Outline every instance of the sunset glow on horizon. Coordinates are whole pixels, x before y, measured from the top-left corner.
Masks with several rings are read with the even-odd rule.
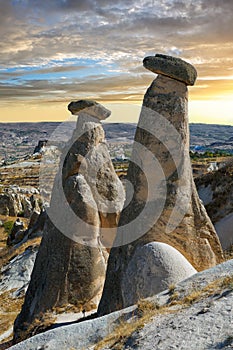
[[[195,86],[189,88],[190,101],[189,106],[190,122],[201,123],[226,124],[233,125],[233,2],[225,0],[220,2],[216,0],[154,0],[117,0],[113,3],[106,0],[53,0],[46,2],[35,0],[17,0],[7,1],[0,0],[1,57],[0,62],[0,92],[1,96],[0,115],[0,122],[43,121],[63,121],[70,117],[67,107],[69,101],[88,98],[96,100],[112,110],[112,115],[107,121],[112,122],[137,122],[144,93],[156,75],[146,70],[141,63],[145,56],[162,53],[182,58],[195,66],[198,72],[198,77]]]

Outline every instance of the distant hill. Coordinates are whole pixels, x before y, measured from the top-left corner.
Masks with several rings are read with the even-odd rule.
[[[31,122],[27,123],[0,123],[0,135],[1,139],[0,150],[0,159],[16,159],[32,153],[39,140],[43,139],[48,139],[53,132],[60,124],[59,122],[44,122],[34,123]],[[218,150],[233,153],[233,126],[206,124],[190,124],[190,132],[191,136],[190,143],[190,149],[197,152],[209,150],[211,151]],[[133,141],[136,128],[136,123],[104,123],[104,127],[107,140],[111,143],[119,143],[131,142]]]
[[[233,154],[233,126],[227,125],[203,124],[190,124],[190,136],[191,134],[190,143],[190,149],[192,150],[207,151],[205,150],[215,151],[219,150],[222,151],[226,151]]]

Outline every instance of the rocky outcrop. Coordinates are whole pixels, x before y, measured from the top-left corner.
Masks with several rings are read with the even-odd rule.
[[[17,191],[17,189],[13,187],[9,186],[4,189],[4,192],[0,193],[0,215],[9,216],[21,216],[29,219],[34,209],[40,212],[41,209],[39,203],[38,204],[38,199],[34,194],[28,193],[23,194],[20,190],[21,190],[19,187]]]
[[[0,193],[0,213],[1,215],[10,216],[17,216],[21,211],[22,213],[22,204],[19,195],[14,193]]]
[[[102,126],[99,120],[104,119],[109,116],[110,112],[100,105],[93,102],[90,107],[89,101],[78,101],[69,105],[69,109],[74,113],[78,110],[78,120],[72,138],[61,156],[60,167],[54,182],[50,206],[47,211],[42,241],[40,247],[32,274],[30,284],[25,297],[25,301],[21,311],[15,322],[14,329],[14,342],[27,337],[28,324],[32,324],[36,317],[50,310],[54,307],[73,303],[81,308],[95,307],[101,295],[105,276],[107,253],[100,240],[108,240],[107,234],[115,233],[119,214],[124,202],[124,192],[123,187],[114,170],[108,151]],[[114,228],[109,220],[102,225],[102,216],[107,217],[109,213],[115,217]],[[101,237],[104,228],[105,237]],[[113,241],[114,235],[109,240]]]
[[[220,240],[222,246],[224,250],[232,250],[233,246],[233,213],[230,213],[221,219],[215,224],[215,228]]]
[[[122,296],[123,284],[127,270],[136,250],[148,243],[156,241],[167,243],[178,250],[189,261],[193,267],[199,271],[215,265],[223,260],[223,256],[221,246],[213,226],[198,196],[193,179],[189,155],[188,100],[188,93],[187,84],[194,84],[196,73],[195,69],[182,60],[159,55],[159,56],[145,58],[144,63],[145,67],[159,74],[148,89],[145,95],[134,142],[132,157],[128,170],[127,179],[134,188],[134,193],[127,191],[127,197],[132,196],[132,200],[128,199],[129,205],[122,211],[117,236],[110,254],[104,290],[98,311],[100,315],[105,314],[129,305]]]
[[[30,239],[37,237],[41,237],[43,234],[43,230],[45,225],[46,219],[47,216],[45,211],[43,210],[40,212],[34,210],[31,215],[29,223],[27,228],[25,230],[24,224],[19,218],[15,221],[14,225],[7,239],[7,245],[14,245],[19,243],[20,242],[22,243]]]
[[[231,334],[232,324],[232,307],[233,299],[232,286],[233,272],[233,259],[215,267],[196,274],[174,286],[174,291],[166,290],[155,296],[143,301],[139,305],[135,305],[123,310],[117,311],[99,318],[91,319],[78,323],[77,322],[48,331],[31,338],[9,349],[14,350],[36,350],[40,349],[53,350],[65,350],[73,348],[77,350],[92,349],[116,349],[129,350],[142,349],[146,350],[157,349],[163,350],[174,349],[190,350],[203,349],[232,349],[233,343]]]
[[[38,198],[33,195],[29,196],[26,194],[18,193],[14,191],[9,186],[0,196],[0,209],[1,215],[10,216],[17,217],[15,216],[23,217],[29,219],[29,223],[28,227],[25,227],[26,221],[22,222],[19,218],[17,218],[11,231],[7,239],[7,244],[12,245],[16,244],[20,242],[24,239],[28,239],[29,234],[37,232],[39,228],[42,232],[42,221],[43,220],[39,219],[41,212],[41,208]],[[41,232],[38,234],[41,235]]]
[[[30,218],[31,215],[33,210],[32,205],[32,204],[29,198],[25,197],[22,198],[23,215],[26,218]]]
[[[28,286],[30,279],[31,274],[36,257],[37,252],[38,250],[38,246],[34,245],[29,247],[22,253],[14,257],[10,260],[8,264],[1,268],[0,294],[4,293],[7,291],[11,291],[14,298],[20,297],[24,296]]]
[[[232,158],[222,167],[218,170],[214,172],[206,174],[195,179],[195,181],[199,195],[204,204],[206,208],[207,212],[215,226],[216,231],[218,235],[223,248],[224,249],[231,249],[233,244],[233,200],[232,202],[233,194],[233,163]]]
[[[15,221],[11,231],[7,239],[7,245],[9,245],[13,243],[16,238],[16,236],[19,232],[23,232],[24,228],[24,223],[18,218],[17,217],[16,221]]]
[[[39,140],[38,144],[35,148],[33,154],[38,153],[42,153],[44,149],[44,148],[46,145],[48,141],[49,140]]]

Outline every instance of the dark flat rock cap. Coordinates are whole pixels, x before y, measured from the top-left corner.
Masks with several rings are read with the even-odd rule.
[[[154,56],[149,56],[144,58],[143,63],[144,67],[154,73],[164,75],[182,82],[188,85],[194,85],[197,77],[197,72],[195,68],[190,64],[183,60],[182,59],[171,56],[161,54],[157,54]]]
[[[74,115],[78,115],[82,112],[96,118],[100,120],[103,120],[107,118],[111,115],[111,111],[105,108],[105,107],[98,103],[92,100],[80,100],[76,101],[72,101],[68,106],[68,110]]]

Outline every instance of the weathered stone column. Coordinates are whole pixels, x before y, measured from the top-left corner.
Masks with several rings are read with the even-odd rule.
[[[123,187],[114,170],[105,140],[105,135],[100,120],[108,118],[111,112],[96,102],[92,101],[81,100],[76,102],[72,102],[68,107],[72,113],[79,116],[71,141],[66,146],[61,157],[60,168],[54,182],[50,206],[47,211],[48,215],[46,221],[41,244],[38,253],[23,307],[14,324],[14,338],[15,342],[29,336],[27,326],[33,324],[34,320],[49,311],[54,307],[65,305],[69,303],[77,305],[81,308],[94,308],[98,303],[102,292],[105,276],[108,254],[100,240],[112,242],[117,225],[119,214],[122,209],[125,197]],[[106,227],[105,236],[101,238],[102,228],[102,215],[106,218],[104,225]],[[113,218],[114,226],[108,220],[109,211]],[[113,236],[108,238],[108,233]]]
[[[189,155],[188,98],[188,92],[187,85],[194,85],[197,74],[195,68],[183,60],[164,55],[158,55],[150,57],[146,57],[143,63],[145,68],[150,70],[158,75],[146,92],[136,132],[132,158],[128,171],[127,178],[134,187],[134,193],[131,202],[122,212],[115,246],[110,253],[104,290],[98,312],[102,315],[127,306],[129,298],[125,298],[126,293],[134,293],[134,287],[138,290],[138,298],[148,297],[142,284],[141,295],[139,286],[124,285],[125,277],[130,263],[137,249],[150,242],[161,242],[166,243],[177,249],[197,270],[203,270],[221,262],[223,258],[221,246],[217,235],[204,207],[200,201],[194,184]],[[140,221],[142,226],[142,236],[134,236],[134,232],[129,231],[130,221],[137,219],[149,202],[152,209],[148,209]],[[163,172],[158,172],[156,167],[152,167],[153,157],[157,160]],[[155,194],[151,195],[149,187],[154,180]],[[153,218],[153,210],[162,212],[155,221]],[[145,226],[149,227],[143,232]],[[127,229],[122,229],[123,224]]]

